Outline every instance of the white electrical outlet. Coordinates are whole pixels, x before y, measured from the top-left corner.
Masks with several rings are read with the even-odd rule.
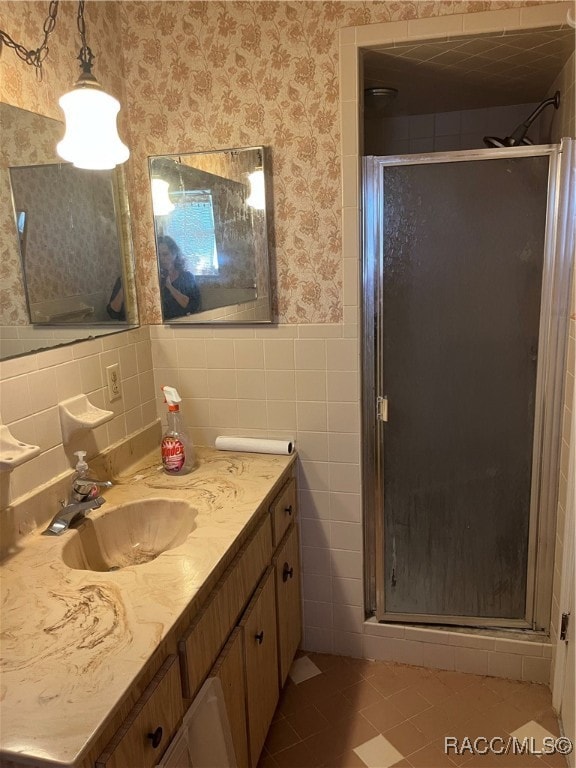
[[[106,367],[106,377],[108,389],[108,398],[110,402],[121,398],[122,396],[120,374],[118,362]]]

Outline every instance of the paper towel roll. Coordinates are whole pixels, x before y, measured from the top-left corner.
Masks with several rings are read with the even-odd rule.
[[[236,437],[232,436],[218,436],[215,441],[215,447],[220,450],[263,453],[289,455],[294,452],[294,441]]]

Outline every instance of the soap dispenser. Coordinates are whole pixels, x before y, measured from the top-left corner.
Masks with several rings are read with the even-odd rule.
[[[86,451],[78,451],[73,454],[78,457],[72,484],[72,499],[75,501],[87,501],[95,498],[99,496],[99,489],[98,485],[88,477],[89,467],[85,460]]]

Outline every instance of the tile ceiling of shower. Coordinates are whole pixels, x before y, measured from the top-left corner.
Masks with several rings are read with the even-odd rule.
[[[510,32],[505,34],[461,37],[450,39],[404,43],[367,50],[364,54],[364,88],[372,86],[391,86],[399,90],[397,98],[378,114],[419,114],[500,106],[514,104],[538,103],[544,99],[556,77],[574,50],[575,41],[573,29],[564,27]]]

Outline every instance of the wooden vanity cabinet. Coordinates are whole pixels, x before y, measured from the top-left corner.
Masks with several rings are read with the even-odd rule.
[[[271,566],[267,571],[246,610],[240,625],[243,634],[246,681],[246,701],[248,732],[248,741],[251,765],[255,768],[279,699],[275,595],[274,572]]]
[[[294,523],[287,531],[274,556],[273,561],[275,577],[278,646],[278,662],[279,684],[281,689],[287,678],[289,670],[301,640],[302,628],[301,597],[301,579],[298,528]]]
[[[182,697],[178,659],[176,655],[171,655],[166,660],[104,752],[100,756],[96,762],[96,768],[126,768],[130,766],[141,768],[151,768],[156,765],[176,731],[184,713],[184,703]]]
[[[158,763],[182,721],[186,709],[208,677],[215,676],[221,680],[238,768],[256,768],[279,697],[300,640],[301,626],[300,574],[295,479],[290,476],[216,585],[184,634],[171,640],[171,649],[177,645],[178,656],[170,655],[95,763],[95,768],[151,768]]]
[[[210,671],[210,677],[218,677],[221,682],[225,704],[228,716],[237,764],[237,768],[249,768],[247,719],[246,714],[246,694],[243,632],[239,626],[232,633],[216,663]]]

